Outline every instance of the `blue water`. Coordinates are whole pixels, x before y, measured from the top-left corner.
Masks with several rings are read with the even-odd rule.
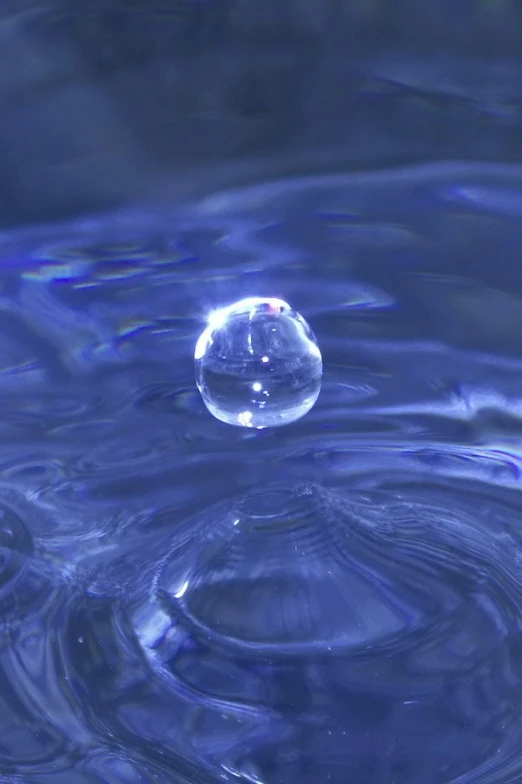
[[[215,781],[266,784],[508,784],[522,781],[522,273],[522,169],[448,164],[421,168],[290,180],[210,195],[194,204],[142,206],[118,213],[0,236],[0,466],[0,783],[5,784],[210,784]],[[307,416],[285,427],[259,430],[229,426],[210,416],[195,386],[194,346],[212,310],[251,295],[281,297],[302,313],[318,338],[324,369],[320,398]]]

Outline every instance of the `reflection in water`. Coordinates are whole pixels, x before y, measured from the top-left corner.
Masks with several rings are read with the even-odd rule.
[[[290,181],[220,194],[182,210],[150,209],[1,236],[0,283],[0,467],[0,782],[110,784],[202,782],[425,784],[504,784],[522,779],[522,604],[520,328],[522,285],[517,274],[521,232],[514,196],[522,186],[522,174],[491,167],[454,166]],[[263,297],[267,292],[291,302],[313,322],[325,362],[321,396],[308,415],[284,428],[231,428],[209,416],[193,382],[193,348],[210,311],[246,297]],[[248,395],[263,393],[263,343]]]

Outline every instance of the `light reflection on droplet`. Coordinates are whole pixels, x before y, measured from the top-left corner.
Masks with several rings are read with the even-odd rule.
[[[259,428],[278,426],[293,422],[305,415],[315,403],[320,391],[322,371],[322,358],[314,335],[305,320],[285,302],[279,299],[251,297],[213,312],[209,318],[207,327],[197,341],[194,357],[197,386],[209,411],[218,419],[232,425]]]

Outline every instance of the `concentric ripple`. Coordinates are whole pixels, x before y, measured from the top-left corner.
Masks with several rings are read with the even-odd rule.
[[[23,513],[29,520],[29,515],[40,516],[39,511],[17,496],[12,490],[0,488],[0,645],[4,644],[21,624],[34,614],[42,612],[52,599],[55,590],[52,583],[53,569],[52,564],[40,559],[35,550],[35,544],[27,524],[21,516]]]
[[[0,782],[24,784],[214,784],[218,782],[272,784],[518,784],[522,779],[522,455],[520,221],[521,170],[495,166],[446,165],[273,182],[213,195],[182,207],[153,206],[0,236]],[[212,310],[231,301],[268,295],[291,302],[309,322],[320,343],[324,366],[321,397],[306,417],[284,428],[242,432],[210,417],[192,381],[194,345]]]
[[[193,568],[188,572],[183,570],[180,557],[174,553],[164,567],[156,589],[175,615],[183,615],[200,635],[244,647],[255,655],[304,655],[311,652],[365,649],[406,631],[409,619],[422,612],[422,596],[412,603],[390,596],[373,575],[376,566],[357,562],[358,537],[365,532],[364,506],[353,501],[353,508],[343,506],[337,498],[308,483],[291,489],[257,490],[237,504],[212,511],[202,536],[202,549],[191,558]],[[370,504],[365,516],[376,514]]]
[[[340,782],[345,772],[366,769],[376,782],[402,772],[400,781],[446,781],[479,767],[485,758],[520,732],[516,706],[522,697],[521,627],[522,578],[520,559],[522,536],[508,535],[472,511],[479,498],[464,500],[450,492],[451,508],[444,506],[440,487],[340,494],[309,483],[288,486],[280,483],[244,494],[189,521],[176,538],[154,581],[154,604],[142,603],[133,612],[136,632],[151,667],[168,688],[177,711],[189,711],[196,722],[225,714],[238,725],[232,735],[223,729],[218,752],[212,743],[199,753],[209,767],[221,767],[246,781],[249,768],[262,781],[315,781],[320,774]],[[488,517],[507,526],[514,510],[491,503]],[[377,768],[370,750],[375,742],[384,743],[388,752]],[[244,732],[249,736],[247,755],[241,751]],[[303,770],[303,754],[311,769]],[[434,747],[433,736],[444,741]]]

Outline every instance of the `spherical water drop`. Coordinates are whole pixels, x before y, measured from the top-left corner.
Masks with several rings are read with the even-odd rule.
[[[294,422],[306,414],[313,406],[319,394],[322,374],[322,357],[315,338],[306,321],[283,300],[271,298],[247,298],[217,311],[211,315],[208,325],[197,341],[195,352],[196,383],[206,406],[215,418],[232,425],[257,428],[274,427]]]

